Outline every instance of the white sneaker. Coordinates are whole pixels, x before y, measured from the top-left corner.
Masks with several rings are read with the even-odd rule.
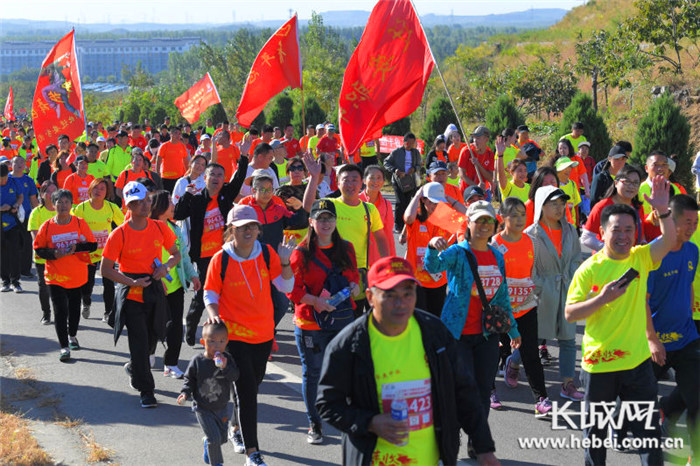
[[[176,366],[165,366],[163,375],[167,377],[171,377],[177,379],[182,379],[184,375],[184,373]]]
[[[234,430],[233,426],[229,426],[228,437],[231,441],[235,452],[241,454],[245,453],[245,447],[240,429]]]
[[[248,456],[246,460],[246,466],[267,466],[263,459],[261,454],[259,451],[255,451]]]
[[[155,355],[151,355],[149,357],[149,361],[150,367],[152,370],[155,366],[156,359]]]

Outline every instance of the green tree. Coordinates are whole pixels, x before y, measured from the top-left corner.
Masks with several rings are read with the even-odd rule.
[[[138,122],[141,114],[141,110],[138,104],[134,101],[129,101],[121,106],[119,113],[119,121]]]
[[[689,147],[690,126],[687,119],[682,113],[680,107],[674,103],[672,96],[667,93],[655,100],[648,109],[646,115],[639,121],[634,141],[632,159],[635,163],[643,165],[648,155],[654,150],[660,150],[669,155],[677,154],[677,167],[674,174],[677,178],[687,189],[692,190],[693,185],[691,172],[692,160],[693,155]]]
[[[637,14],[629,18],[625,25],[625,29],[631,33],[631,37],[641,43],[647,43],[652,45],[650,50],[641,49],[655,60],[663,62],[671,66],[670,70],[677,74],[682,74],[682,64],[681,53],[684,49],[684,40],[687,39],[696,45],[695,49],[697,54],[697,40],[700,34],[700,3],[696,0],[636,0],[635,5]],[[661,67],[666,71],[666,67]]]
[[[220,103],[212,106],[208,109],[207,113],[207,118],[211,118],[215,126],[216,125],[221,123],[225,120],[228,120],[226,111],[223,105]]]
[[[305,121],[306,125],[315,125],[322,123],[326,120],[326,114],[321,107],[318,102],[314,97],[307,96],[304,100]],[[301,105],[297,105],[295,111],[292,121],[296,134],[303,135],[307,132],[303,125],[302,116],[302,110]]]
[[[514,128],[525,123],[525,119],[517,107],[507,95],[501,95],[488,109],[486,113],[485,122],[491,133],[491,142],[494,142],[496,136],[500,134],[507,128]]]
[[[600,85],[613,88],[629,88],[631,83],[628,77],[633,70],[642,69],[651,65],[650,58],[639,49],[639,43],[630,39],[619,27],[617,32],[611,33],[605,30],[594,31],[589,40],[585,41],[580,33],[576,45],[577,62],[575,66],[577,73],[591,77],[593,104],[594,109],[598,110],[598,89]],[[606,107],[607,105],[607,91],[606,93]]]
[[[587,140],[591,143],[590,154],[597,161],[601,160],[606,157],[612,144],[611,139],[606,126],[602,117],[594,108],[592,99],[589,95],[580,92],[575,95],[570,104],[564,111],[562,117],[559,127],[555,134],[557,142],[562,137],[570,133],[573,123],[580,122],[584,124],[584,134]]]
[[[290,123],[294,116],[293,106],[294,104],[293,100],[287,95],[283,93],[275,98],[272,103],[271,108],[269,111],[268,124],[279,127],[283,129],[285,125]]]
[[[382,134],[389,135],[398,135],[402,136],[406,133],[410,131],[410,117],[405,117],[385,126],[382,130]]]
[[[433,101],[428,112],[426,119],[420,134],[420,138],[426,142],[426,147],[429,147],[436,136],[443,133],[449,124],[456,122],[456,116],[447,97],[440,96]]]
[[[535,114],[539,116],[544,111],[548,119],[551,114],[561,113],[570,103],[578,88],[573,66],[568,60],[563,65],[559,65],[559,57],[555,56],[552,63],[548,63],[541,57],[524,70],[521,68],[510,72],[510,77],[514,82],[513,92],[521,101],[521,108],[528,114]]]
[[[260,132],[266,123],[266,116],[264,112],[265,111],[261,111],[259,115],[252,121],[251,126],[257,128]]]

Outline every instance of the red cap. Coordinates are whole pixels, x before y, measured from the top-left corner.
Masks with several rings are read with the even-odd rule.
[[[404,280],[410,280],[419,283],[415,276],[412,265],[406,260],[399,257],[384,257],[373,264],[369,270],[367,277],[369,287],[376,287],[383,290],[387,290],[394,287]]]

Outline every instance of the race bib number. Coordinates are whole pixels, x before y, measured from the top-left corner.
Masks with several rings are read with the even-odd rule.
[[[100,231],[94,231],[93,234],[98,245],[98,249],[103,249],[109,236],[109,231],[107,230],[102,230]]]
[[[80,201],[84,201],[88,200],[88,187],[78,187],[78,196]]]
[[[383,412],[387,413],[391,412],[391,404],[397,394],[402,394],[406,399],[408,406],[408,420],[411,431],[416,431],[430,427],[433,423],[432,405],[431,384],[431,378],[418,380],[383,384],[381,391]]]
[[[417,272],[421,271],[429,275],[436,282],[440,281],[443,277],[443,273],[431,273],[427,272],[424,268],[424,259],[426,254],[427,248],[425,247],[418,247],[416,252],[417,258]],[[423,228],[423,226],[420,227]]]
[[[78,243],[79,236],[77,232],[70,232],[54,235],[52,235],[51,240],[53,244],[56,249],[68,249],[73,245]]]
[[[224,228],[224,220],[222,216],[218,207],[217,207],[206,212],[204,219],[204,232],[210,232],[222,229]]]
[[[516,307],[524,303],[534,290],[534,284],[530,278],[516,279],[509,278],[507,281],[509,294],[512,306]]]
[[[487,299],[490,299],[494,296],[501,284],[503,279],[497,265],[480,265],[478,268],[478,273],[481,279],[482,286],[484,290]],[[478,291],[475,283],[472,287],[472,296],[478,296]]]

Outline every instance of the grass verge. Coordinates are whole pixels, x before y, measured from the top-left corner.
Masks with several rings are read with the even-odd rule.
[[[51,458],[40,446],[33,436],[26,419],[17,414],[2,411],[0,414],[0,436],[3,440],[0,443],[0,464],[50,465],[54,464]]]

